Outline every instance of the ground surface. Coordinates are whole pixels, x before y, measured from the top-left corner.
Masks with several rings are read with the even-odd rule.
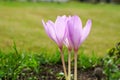
[[[59,74],[62,72],[63,72],[62,66],[60,65],[41,65],[40,70],[41,70],[41,74],[40,72],[39,75],[36,74],[28,69],[23,69],[23,72],[27,74],[25,75],[19,75],[21,76],[17,79],[20,80],[24,80],[28,79],[28,77],[36,75],[38,76],[34,79],[37,80],[66,80],[63,78],[65,77]],[[91,69],[83,71],[84,70],[78,69],[78,80],[97,80],[97,79],[94,75],[94,68],[91,68]],[[73,72],[72,73],[73,75]]]

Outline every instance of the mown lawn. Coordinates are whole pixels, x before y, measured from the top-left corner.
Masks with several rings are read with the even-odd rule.
[[[92,29],[90,34],[86,41],[82,44],[81,49],[84,49],[85,53],[89,54],[93,52],[93,51],[97,54],[102,56],[103,55],[105,54],[108,49],[113,47],[115,43],[119,42],[120,40],[120,5],[110,4],[96,4],[80,3],[74,2],[64,3],[58,4],[60,3],[19,3],[15,2],[9,3],[11,2],[4,3],[6,2],[0,2],[0,49],[6,52],[10,50],[13,45],[13,40],[16,44],[18,49],[21,50],[36,52],[46,51],[47,52],[51,54],[55,52],[57,48],[56,44],[51,40],[50,40],[46,34],[42,25],[41,20],[43,19],[46,21],[50,19],[51,20],[55,21],[56,16],[61,15],[79,15],[81,18],[83,22],[83,26],[84,25],[88,18],[92,19],[93,25],[92,24]]]

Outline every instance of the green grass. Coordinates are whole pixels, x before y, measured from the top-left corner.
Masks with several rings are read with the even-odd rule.
[[[10,80],[8,79],[15,80],[21,79],[26,80],[37,80],[45,77],[52,76],[61,77],[58,74],[62,72],[57,71],[57,74],[53,74],[55,73],[50,67],[50,65],[53,65],[53,68],[56,68],[58,64],[59,65],[61,65],[62,68],[60,56],[59,52],[55,52],[57,53],[54,55],[46,55],[46,53],[42,52],[38,54],[29,52],[21,52],[17,51],[16,45],[14,43],[14,47],[11,51],[10,50],[7,54],[1,51],[0,52],[0,80]],[[99,58],[95,57],[96,56],[89,57],[83,54],[85,53],[83,52],[78,60],[79,64],[78,62],[78,68],[81,68],[83,70],[88,69],[94,66],[95,64],[96,66],[96,62],[99,61],[100,63]],[[66,55],[65,54],[65,59],[67,59]],[[61,66],[59,66],[58,70],[59,70],[59,67],[62,70],[60,67]],[[73,60],[72,63],[73,65]],[[33,78],[31,79],[28,78]],[[60,78],[59,80],[61,80]],[[67,61],[66,62],[67,64]],[[43,73],[45,74],[42,74]],[[30,75],[31,74],[33,75]]]
[[[97,4],[79,3],[73,2],[57,4],[59,3],[27,3],[7,2],[0,2],[0,46],[1,50],[5,51],[5,52],[10,50],[13,45],[13,41],[15,41],[18,48],[18,50],[22,50],[36,52],[40,52],[44,50],[50,54],[54,53],[55,52],[57,47],[55,43],[51,40],[50,40],[46,34],[42,25],[41,20],[43,19],[46,21],[50,19],[51,20],[55,21],[56,17],[59,15],[79,15],[81,18],[83,22],[83,24],[84,26],[88,18],[92,19],[92,29],[90,34],[86,40],[81,46],[81,48],[84,48],[85,52],[85,53],[89,54],[93,52],[93,50],[96,54],[100,55],[104,55],[106,53],[107,49],[111,48],[115,43],[120,41],[120,10],[120,5],[108,4]]]

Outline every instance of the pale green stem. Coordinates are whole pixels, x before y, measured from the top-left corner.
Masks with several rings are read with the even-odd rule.
[[[68,80],[71,80],[71,50],[69,50],[68,53]]]
[[[63,67],[64,72],[66,80],[68,80],[66,68],[64,59],[64,55],[62,49],[60,49],[61,58]]]
[[[77,80],[77,51],[75,51],[74,54],[74,80]]]

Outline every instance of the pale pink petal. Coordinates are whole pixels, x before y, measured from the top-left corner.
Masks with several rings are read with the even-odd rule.
[[[70,39],[70,38],[67,37],[64,41],[65,46],[69,49],[72,49],[73,47],[73,45]]]
[[[79,17],[78,16],[74,16],[71,18],[72,19],[68,21],[68,27],[70,39],[74,46],[74,48],[78,48],[79,46],[80,41],[81,39],[82,27],[82,23]]]
[[[45,23],[43,19],[42,22],[42,23],[47,34],[49,36],[47,25]]]
[[[73,40],[74,42],[73,38],[74,34],[72,33],[74,33],[73,28],[73,22],[71,17],[67,23],[68,25],[68,36],[67,37],[71,38],[68,40],[72,40],[71,41],[74,46]]]
[[[54,23],[53,22],[49,20],[45,25],[44,21],[42,21],[42,22],[44,26],[45,30],[49,37],[57,43],[57,41],[54,28]]]
[[[58,16],[55,22],[55,31],[57,39],[60,45],[64,44],[63,43],[64,38],[66,33],[66,29],[67,23],[66,24],[67,19],[66,16],[61,16],[63,17]]]
[[[66,33],[66,37],[64,41],[65,46],[69,49],[72,49],[73,48],[73,44],[70,38],[68,30],[68,26],[67,25],[66,31],[67,35]]]
[[[67,48],[72,49],[73,48],[73,44],[71,40],[69,34],[68,27],[67,25],[66,32],[67,33],[66,36],[64,43],[65,44]],[[67,19],[67,21],[71,20],[71,16],[70,15]]]
[[[82,43],[87,37],[90,32],[92,24],[92,21],[89,19],[86,24],[84,28],[83,29],[81,41],[80,43]]]
[[[65,46],[68,48],[70,46],[69,43],[68,39],[66,38],[64,41]]]

